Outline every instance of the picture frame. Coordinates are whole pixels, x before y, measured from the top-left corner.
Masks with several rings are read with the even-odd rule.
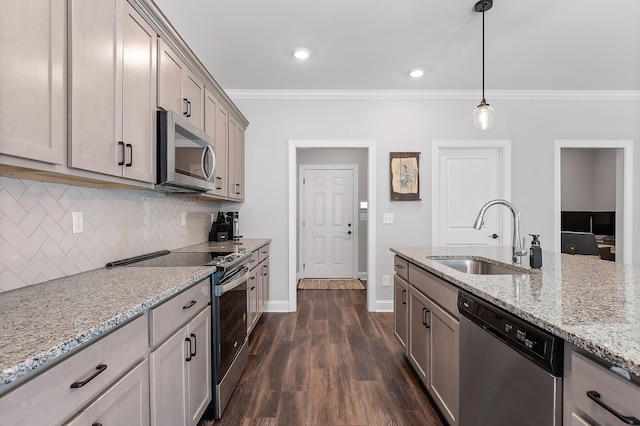
[[[420,152],[390,152],[390,197],[392,201],[420,201],[420,189],[419,160]]]

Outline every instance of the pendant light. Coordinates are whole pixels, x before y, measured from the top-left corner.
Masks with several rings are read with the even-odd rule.
[[[480,0],[475,5],[475,12],[482,12],[482,101],[474,111],[473,113],[475,126],[476,129],[483,130],[489,129],[493,127],[493,122],[495,111],[486,101],[485,96],[485,84],[484,80],[485,68],[485,48],[484,25],[484,13],[492,8],[493,4],[493,0]]]

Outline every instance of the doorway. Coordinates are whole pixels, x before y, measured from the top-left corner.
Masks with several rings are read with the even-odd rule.
[[[374,140],[290,140],[288,150],[289,228],[288,249],[289,259],[288,281],[289,289],[289,311],[295,312],[297,308],[297,280],[299,276],[298,271],[299,236],[298,227],[299,218],[298,161],[299,155],[308,150],[343,149],[360,149],[366,152],[366,173],[361,173],[366,184],[367,201],[365,211],[360,204],[359,219],[363,217],[370,218],[360,223],[360,233],[366,232],[367,304],[367,309],[372,312],[386,309],[388,304],[384,302],[378,303],[376,296],[376,220],[376,148]]]
[[[616,261],[628,264],[633,262],[632,251],[633,253],[632,240],[633,231],[632,227],[633,207],[632,203],[633,185],[633,146],[632,141],[591,141],[559,140],[555,142],[555,172],[554,176],[555,182],[555,252],[561,252],[561,220],[563,208],[562,189],[562,152],[568,149],[575,150],[615,150],[615,185],[615,213],[615,252]],[[592,188],[581,188],[587,192],[591,192]]]
[[[473,140],[469,141],[433,141],[433,160],[432,228],[432,245],[436,247],[441,246],[476,246],[511,245],[510,212],[505,209],[491,209],[486,212],[483,228],[479,232],[473,228],[474,220],[482,205],[493,199],[511,199],[511,164],[510,141],[494,141]]]
[[[349,279],[358,278],[358,215],[356,210],[358,205],[358,165],[300,165],[299,180],[299,242],[299,278],[316,278]]]

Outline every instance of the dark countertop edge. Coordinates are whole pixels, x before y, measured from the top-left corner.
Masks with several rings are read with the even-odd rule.
[[[510,313],[551,333],[571,343],[593,356],[604,359],[612,364],[627,370],[632,374],[640,376],[640,364],[626,358],[615,350],[593,340],[568,331],[560,327],[553,322],[528,311],[516,307],[499,298],[493,296],[472,285],[468,284],[454,276],[412,257],[395,248],[390,248],[391,252],[408,261],[415,264],[452,284],[460,289],[465,290],[505,310]],[[463,256],[488,260],[499,265],[505,265],[505,263],[488,257],[477,255]],[[433,255],[428,258],[453,258],[462,256]]]

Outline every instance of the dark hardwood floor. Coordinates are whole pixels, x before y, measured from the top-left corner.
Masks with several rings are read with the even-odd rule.
[[[443,425],[393,337],[393,313],[369,313],[366,309],[366,290],[304,290],[298,292],[298,311],[294,313],[265,313],[251,336],[249,361],[223,416],[215,425]],[[211,426],[213,422],[202,422],[200,426]]]

